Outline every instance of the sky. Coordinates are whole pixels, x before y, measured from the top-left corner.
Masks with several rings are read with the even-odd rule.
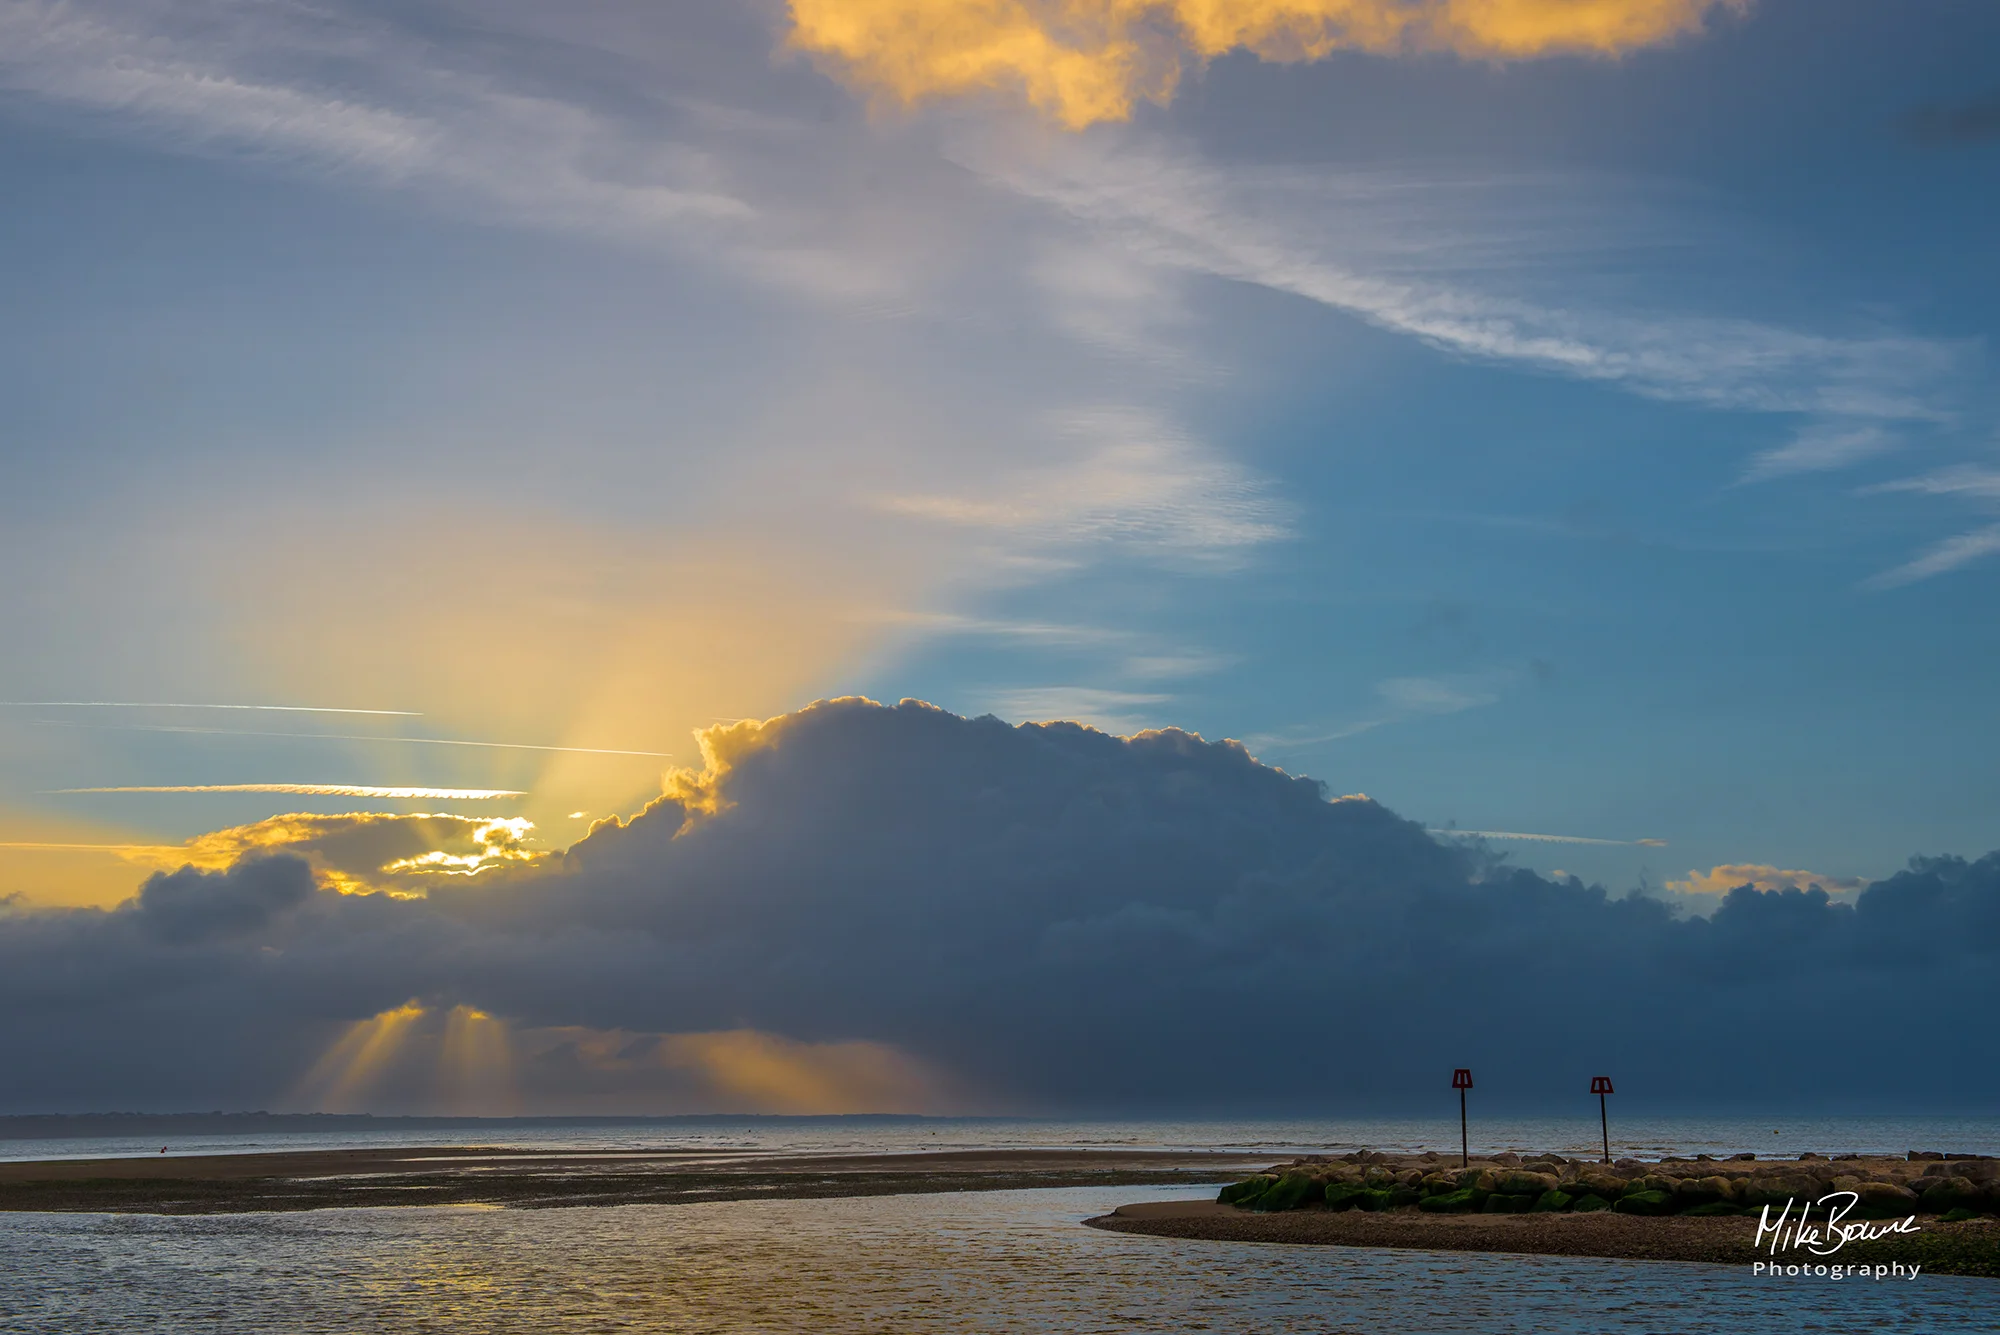
[[[1155,833],[1190,819],[1166,774],[1227,762],[1251,828],[1290,829],[1291,778],[1414,839],[1387,862],[1314,813],[1276,844],[1205,844],[1206,889],[1147,890],[1116,831],[1057,861],[1097,880],[1017,923],[1021,954],[990,994],[1081,997],[1056,963],[1076,932],[1173,930],[1217,1016],[1279,1003],[1280,938],[1225,930],[1248,881],[1394,864],[1342,894],[1514,885],[1519,929],[1548,913],[1677,959],[1808,920],[1840,941],[1904,903],[1895,931],[1981,922],[1998,874],[1929,863],[1893,882],[1912,857],[1977,859],[1999,845],[1991,672],[2000,548],[2000,415],[1988,352],[2000,290],[1990,219],[2000,190],[2000,10],[1963,0],[1050,0],[580,0],[558,7],[504,0],[0,0],[0,635],[0,951],[78,951],[107,970],[92,1003],[20,982],[8,1051],[47,1070],[16,1109],[257,1105],[557,1110],[552,1089],[591,1089],[592,1109],[1116,1106],[1080,1060],[1034,1059],[1064,1026],[998,1014],[940,980],[873,997],[883,940],[951,955],[986,919],[893,895],[885,850],[917,847],[906,815],[869,807],[815,845],[813,792],[724,799],[755,755],[836,789],[893,758],[916,717],[964,750],[940,771],[1056,838],[1096,797],[1050,812],[1073,769],[999,757],[979,718],[1096,728]],[[755,884],[789,915],[816,876],[871,944],[814,992],[648,983],[711,933],[719,959],[807,949],[768,923],[618,906],[643,883],[678,905]],[[257,995],[271,1009],[217,1058],[97,1083],[51,1055],[147,1013],[218,1023]],[[1409,946],[1397,911],[1307,898],[1299,913]],[[913,854],[935,884],[969,885],[965,848],[1013,846],[976,820],[963,841]],[[589,995],[574,951],[630,952],[617,996]],[[681,849],[756,828],[775,844],[746,861]],[[1712,997],[1663,963],[1656,992],[1711,1020]],[[1169,1052],[1166,998],[1123,1035]],[[595,846],[652,860],[594,881]]]

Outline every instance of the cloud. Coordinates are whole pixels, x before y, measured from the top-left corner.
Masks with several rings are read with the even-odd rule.
[[[1915,559],[1865,580],[1861,587],[1880,590],[1902,586],[1956,570],[2000,550],[2000,523],[1946,538]],[[1867,494],[1906,493],[1957,498],[1989,512],[2000,509],[2000,471],[1980,465],[1960,464],[1920,476],[1896,480],[1864,489]]]
[[[1015,688],[991,693],[984,701],[993,712],[1008,718],[1038,721],[1062,721],[1082,724],[1115,735],[1132,735],[1157,724],[1158,706],[1172,702],[1172,695],[1071,686]]]
[[[176,945],[240,937],[265,927],[277,916],[304,904],[316,891],[307,861],[287,855],[247,859],[224,870],[206,871],[191,866],[150,878],[128,910],[145,933]]]
[[[876,502],[885,511],[992,535],[997,540],[1051,553],[1110,547],[1143,555],[1211,565],[1237,562],[1248,549],[1286,537],[1287,508],[1270,495],[1266,484],[1244,467],[1210,451],[1153,415],[1127,407],[1064,413],[1050,423],[1051,434],[1074,443],[1075,451],[1066,462],[999,478],[980,496],[891,494]]]
[[[28,708],[33,709],[68,708],[159,709],[316,713],[406,717],[421,717],[417,711],[397,710],[251,704],[212,704],[156,702],[62,701],[32,702],[10,701],[0,703],[0,708]]]
[[[2000,523],[1948,538],[1934,545],[1929,551],[1904,564],[1870,578],[1861,587],[1878,590],[1899,587],[1953,571],[2000,551]]]
[[[441,1052],[466,1051],[526,1110],[889,1107],[1285,1111],[1424,1106],[1453,1064],[1491,1069],[1494,1098],[1550,1107],[1609,1062],[1655,1105],[1945,1107],[2000,1094],[1993,1043],[1932,1022],[1937,1013],[1985,1014],[2000,997],[2000,860],[1923,859],[1844,904],[1780,871],[1730,890],[1708,918],[1678,918],[1666,903],[1494,866],[1362,797],[1329,802],[1321,785],[1259,764],[1240,746],[1166,729],[1121,739],[1076,726],[961,718],[927,706],[841,700],[704,734],[705,770],[675,773],[661,799],[629,822],[603,822],[561,856],[433,886],[421,897],[339,892],[310,873],[331,862],[329,830],[305,825],[318,861],[257,838],[228,866],[163,872],[118,910],[12,910],[0,919],[0,1050],[15,1107],[268,1106],[286,1096],[388,1110],[454,1105]],[[1779,1036],[1753,1064],[1715,1061],[1714,1034],[1750,1027]],[[1893,1043],[1902,1073],[1894,1090],[1856,1066],[1855,1053]],[[350,818],[363,839],[398,828]]]
[[[1519,206],[1522,193],[1549,190],[1547,182],[1414,180],[1367,174],[1208,164],[1134,132],[1111,138],[1085,138],[1023,154],[1001,141],[967,136],[953,149],[969,168],[1068,215],[1125,253],[1154,266],[1252,284],[1301,297],[1458,356],[1500,362],[1623,387],[1642,396],[1724,410],[1811,415],[1826,431],[1948,419],[1938,394],[1964,362],[1963,347],[1892,333],[1850,338],[1732,318],[1674,312],[1610,311],[1521,291],[1525,258],[1518,243],[1462,233],[1463,218]],[[1554,236],[1576,233],[1577,219],[1550,217],[1536,224]]]
[[[78,788],[54,790],[57,795],[108,794],[262,794],[301,795],[388,799],[483,800],[527,795],[521,790],[466,789],[297,783],[253,783],[220,785],[163,785]]]
[[[1896,435],[1875,424],[1822,424],[1803,428],[1787,445],[1756,455],[1741,478],[1742,483],[1759,482],[1796,474],[1842,469],[1898,448],[1902,442]]]
[[[1246,742],[1261,750],[1285,750],[1341,740],[1383,727],[1419,718],[1445,716],[1497,703],[1503,676],[1489,674],[1473,676],[1429,677],[1414,676],[1385,679],[1374,688],[1382,707],[1376,715],[1334,727],[1305,727],[1251,736]]]
[[[671,758],[671,752],[500,742],[479,740],[400,736],[391,734],[360,734],[312,733],[185,726],[133,724],[90,724],[53,720],[34,720],[39,725],[178,734],[261,737],[289,739],[387,743],[579,754]]]
[[[933,99],[996,92],[1016,98],[1070,129],[1130,118],[1136,101],[1168,102],[1187,67],[1241,49],[1272,62],[1316,61],[1343,49],[1388,54],[1443,50],[1478,59],[1515,59],[1565,53],[1615,55],[1697,31],[1711,9],[1748,7],[1743,0],[1091,0],[791,0],[791,46],[812,55],[874,98],[905,106]]]
[[[1739,887],[1747,886],[1761,892],[1789,890],[1805,891],[1816,887],[1824,889],[1831,895],[1851,898],[1869,885],[1865,879],[1832,877],[1801,870],[1789,870],[1763,864],[1721,864],[1706,871],[1690,870],[1685,880],[1668,880],[1666,889],[1682,894],[1712,896],[1726,895]]]

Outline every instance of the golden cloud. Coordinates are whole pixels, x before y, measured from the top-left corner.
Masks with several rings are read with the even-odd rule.
[[[1765,892],[1789,889],[1803,890],[1816,885],[1834,895],[1857,892],[1869,884],[1865,879],[1832,877],[1805,870],[1787,869],[1761,864],[1721,864],[1706,871],[1690,870],[1686,879],[1667,881],[1667,889],[1687,894],[1721,895],[1746,884]]]
[[[1129,118],[1138,99],[1166,103],[1185,68],[1241,48],[1271,62],[1316,61],[1342,49],[1390,55],[1438,50],[1481,59],[1516,59],[1570,53],[1612,56],[1698,31],[1711,8],[1743,10],[1750,0],[792,0],[789,42],[877,98],[905,106],[936,98],[995,91],[1016,96],[1070,129]]]

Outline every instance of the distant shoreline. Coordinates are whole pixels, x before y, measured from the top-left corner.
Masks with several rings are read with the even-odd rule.
[[[388,1206],[480,1204],[530,1208],[757,1199],[798,1199],[1027,1188],[1206,1184],[1237,1176],[1266,1157],[1208,1151],[1072,1150],[970,1150],[882,1154],[796,1154],[684,1148],[665,1150],[535,1150],[441,1145],[412,1147],[0,1162],[0,1212],[89,1212],[187,1215]]]

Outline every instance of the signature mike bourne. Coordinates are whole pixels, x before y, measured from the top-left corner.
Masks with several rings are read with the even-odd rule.
[[[1796,1198],[1789,1198],[1774,1221],[1768,1204],[1762,1208],[1754,1246],[1762,1249],[1768,1236],[1770,1254],[1775,1258],[1788,1251],[1804,1251],[1816,1257],[1833,1257],[1849,1244],[1873,1241],[1894,1234],[1909,1234],[1921,1231],[1914,1216],[1877,1223],[1861,1220],[1848,1222],[1846,1218],[1861,1201],[1858,1192],[1838,1190],[1800,1207]],[[1811,1274],[1839,1279],[1848,1275],[1876,1279],[1891,1277],[1915,1279],[1922,1265],[1813,1264],[1807,1263],[1787,1264],[1775,1261],[1753,1263],[1753,1274],[1784,1275]],[[1816,1206],[1825,1208],[1824,1222],[1815,1222],[1812,1216]]]

